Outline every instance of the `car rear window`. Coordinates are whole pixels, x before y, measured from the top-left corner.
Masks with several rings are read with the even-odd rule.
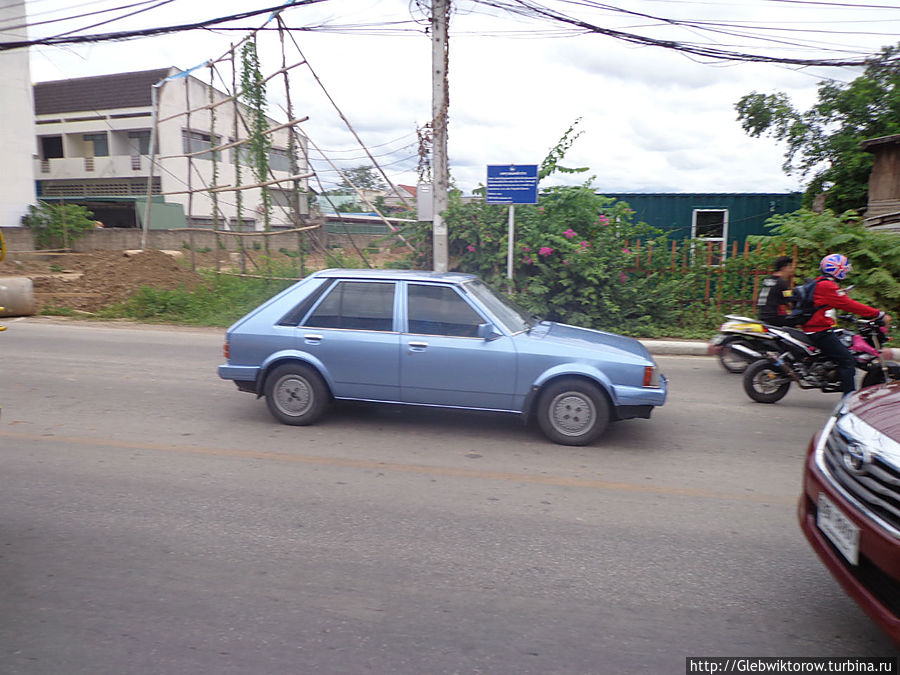
[[[393,312],[395,284],[391,282],[362,282],[340,281],[332,288],[308,318],[303,325],[308,327],[349,329],[354,330],[393,331]]]

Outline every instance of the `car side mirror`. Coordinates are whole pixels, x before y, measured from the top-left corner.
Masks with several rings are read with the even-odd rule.
[[[489,341],[502,337],[502,335],[491,323],[483,323],[478,325],[477,333],[477,337]]]

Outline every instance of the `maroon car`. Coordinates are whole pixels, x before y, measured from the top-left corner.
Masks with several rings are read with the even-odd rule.
[[[798,512],[801,528],[815,551],[844,589],[894,641],[900,644],[900,381],[862,389],[844,400],[825,426],[811,441],[804,469],[803,491]]]

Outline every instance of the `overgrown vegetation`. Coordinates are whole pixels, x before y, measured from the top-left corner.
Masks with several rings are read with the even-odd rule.
[[[816,276],[819,259],[827,253],[844,252],[854,265],[855,298],[900,315],[900,238],[862,226],[855,212],[818,214],[808,210],[771,217],[768,222],[772,235],[749,238],[753,248],[722,261],[719,248],[701,240],[671,241],[664,233],[636,220],[627,203],[597,195],[588,180],[581,185],[544,188],[537,204],[516,207],[514,252],[511,278],[507,269],[508,231],[507,207],[472,200],[464,201],[459,193],[452,194],[445,218],[449,229],[450,269],[475,273],[525,308],[545,318],[640,337],[709,337],[727,312],[755,313],[750,301],[777,254],[799,252],[798,277]],[[225,327],[291,283],[287,281],[240,278],[208,272],[206,283],[191,291],[143,288],[127,301],[104,310],[100,316]],[[431,229],[422,223],[402,233],[417,247],[407,263],[393,262],[391,266],[430,269]],[[540,176],[584,172],[559,165],[576,137],[573,124],[541,164]],[[335,249],[329,251],[330,266],[357,267],[366,264]],[[264,266],[274,276],[295,277],[297,270],[279,267],[267,258]]]
[[[749,238],[754,242],[798,248],[801,253],[797,269],[798,280],[819,275],[818,265],[822,257],[830,253],[842,253],[850,259],[853,269],[846,282],[854,285],[853,298],[897,315],[900,311],[900,238],[895,234],[864,227],[855,211],[848,211],[838,216],[827,210],[821,214],[804,209],[791,214],[774,216],[767,221],[773,236]]]
[[[33,235],[35,246],[39,249],[53,249],[68,248],[87,231],[96,227],[92,212],[81,206],[69,204],[52,204],[42,201],[37,206],[29,205],[29,212],[23,219],[24,224],[30,229]]]
[[[246,278],[226,275],[217,275],[211,271],[201,273],[206,277],[206,282],[191,290],[180,288],[172,290],[154,288],[145,286],[140,289],[127,300],[107,308],[98,313],[98,318],[125,318],[149,322],[173,323],[189,325],[226,327],[255,307],[293,283],[289,281]]]

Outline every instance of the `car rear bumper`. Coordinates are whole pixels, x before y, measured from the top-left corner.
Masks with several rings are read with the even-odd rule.
[[[900,645],[900,541],[876,526],[825,477],[816,462],[814,449],[818,439],[817,435],[811,443],[804,468],[803,491],[798,506],[799,524],[810,545],[832,575],[850,596],[890,638]],[[818,501],[822,493],[835,505],[860,529],[859,544],[859,562],[854,566],[833,546],[817,525]]]
[[[220,378],[225,379],[239,381],[256,381],[259,372],[259,368],[255,366],[238,366],[227,364],[223,364],[218,367],[218,374]]]

